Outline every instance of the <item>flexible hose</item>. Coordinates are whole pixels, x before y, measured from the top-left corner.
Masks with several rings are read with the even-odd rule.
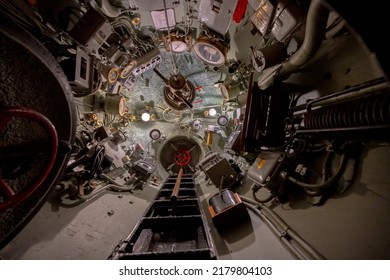
[[[29,197],[42,184],[49,174],[54,164],[57,155],[58,147],[58,138],[56,130],[54,126],[48,118],[42,114],[34,110],[28,108],[18,107],[16,108],[5,108],[0,110],[0,114],[3,118],[2,123],[0,123],[0,130],[12,117],[20,118],[33,121],[38,123],[42,126],[49,137],[51,147],[47,164],[43,172],[30,185],[30,186],[19,192],[15,193],[9,186],[5,180],[0,176],[0,189],[6,194],[7,198],[4,202],[0,204],[0,212],[13,206],[23,201]]]
[[[248,208],[260,217],[267,225],[276,236],[279,237],[281,241],[294,256],[299,259],[305,259],[305,258],[302,252],[301,252],[291,245],[291,244],[284,236],[280,234],[280,232],[275,226],[262,212],[257,209],[252,205],[246,202],[244,202],[247,208]]]
[[[286,179],[297,185],[310,190],[317,190],[325,188],[329,186],[335,182],[339,177],[344,168],[345,165],[347,161],[347,157],[343,154],[342,154],[340,159],[340,163],[338,168],[334,176],[323,182],[318,184],[311,184],[300,181],[296,179],[291,176],[286,176]]]
[[[329,10],[323,6],[322,0],[312,0],[310,4],[309,10],[307,16],[305,30],[305,36],[302,45],[297,52],[293,54],[287,62],[281,65],[279,69],[279,73],[280,77],[284,80],[288,78],[292,74],[311,59],[316,53],[321,45],[325,35],[326,28],[329,12]]]
[[[267,198],[263,199],[259,199],[256,195],[256,193],[258,190],[257,191],[253,190],[253,198],[257,201],[255,202],[262,203],[266,203],[270,201],[274,196],[271,192],[270,194]]]
[[[121,192],[126,191],[130,191],[130,193],[133,189],[133,185],[129,185],[127,188],[127,189],[120,187],[114,184],[108,184],[94,191],[87,195],[78,195],[78,198],[84,201],[84,202],[92,199],[103,193],[106,190],[110,189],[114,191],[119,191]]]
[[[324,257],[309,244],[292,229],[273,211],[268,207],[266,205],[260,204],[253,200],[244,196],[240,196],[240,197],[248,207],[248,204],[255,208],[259,212],[261,213],[260,217],[267,219],[267,225],[272,224],[272,228],[276,231],[278,235],[286,237],[287,235],[299,245],[300,249],[295,248],[294,251],[295,252],[298,250],[304,249],[307,253],[305,258],[316,259],[324,259]],[[253,205],[261,208],[265,213],[257,209]],[[307,256],[308,253],[311,256]]]
[[[101,177],[109,181],[113,186],[111,188],[118,191],[132,191],[133,189],[133,183],[132,181],[131,185],[123,185],[118,183],[112,178],[105,174],[100,174]],[[134,176],[132,176],[131,180],[135,179],[134,178]]]

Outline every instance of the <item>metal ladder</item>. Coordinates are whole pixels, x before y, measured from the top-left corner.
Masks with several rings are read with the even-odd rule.
[[[200,202],[192,174],[182,174],[182,168],[178,174],[169,176],[146,210],[144,215],[137,223],[135,227],[127,238],[118,244],[108,259],[126,260],[127,259],[216,259],[215,250],[203,210],[200,205]]]

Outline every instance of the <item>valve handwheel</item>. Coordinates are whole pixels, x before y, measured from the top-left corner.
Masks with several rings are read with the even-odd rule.
[[[16,118],[24,119],[34,121],[43,127],[49,139],[51,147],[49,151],[49,158],[46,165],[41,174],[37,176],[29,186],[20,191],[16,192],[11,188],[5,180],[0,175],[0,192],[5,195],[4,201],[0,203],[0,212],[9,208],[23,201],[31,195],[43,182],[49,174],[54,164],[56,158],[58,147],[58,139],[55,127],[47,117],[36,111],[28,108],[16,107],[18,108],[6,108],[0,109],[0,130],[6,126],[11,119]],[[4,152],[7,147],[1,147]]]
[[[174,157],[174,162],[180,166],[185,166],[189,164],[191,158],[190,153],[187,149],[178,149],[175,154]]]

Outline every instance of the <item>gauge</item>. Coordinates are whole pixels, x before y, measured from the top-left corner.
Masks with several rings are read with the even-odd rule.
[[[111,68],[108,72],[107,79],[109,84],[114,84],[117,80],[119,76],[119,70],[116,68]]]
[[[120,116],[123,116],[126,112],[127,108],[126,107],[126,101],[124,97],[122,95],[119,100],[119,109],[118,111]]]
[[[194,51],[195,53],[198,57],[200,59],[207,64],[215,66],[220,66],[224,64],[227,50],[225,47],[223,47],[221,43],[212,40],[208,38],[203,38],[199,39],[199,37],[197,41],[194,45]]]
[[[165,46],[166,50],[169,51],[172,49],[173,52],[177,53],[181,53],[187,51],[189,51],[190,47],[190,41],[188,36],[184,35],[184,33],[182,32],[176,31],[178,32],[171,33],[171,35],[164,38]]]
[[[188,46],[186,42],[178,40],[173,40],[171,43],[171,45],[172,51],[176,53],[180,53],[188,50],[189,47]]]
[[[221,83],[220,86],[221,93],[222,95],[225,99],[226,100],[230,99],[229,98],[229,93],[227,88],[225,84]]]
[[[158,140],[161,136],[161,134],[160,130],[156,129],[152,129],[154,130],[151,130],[149,136],[150,134],[150,138],[154,140]]]
[[[218,117],[217,122],[220,126],[225,126],[227,125],[229,121],[227,117],[223,115],[222,115]]]
[[[129,77],[133,69],[137,66],[137,61],[135,60],[133,60],[129,62],[130,63],[126,65],[123,69],[120,74],[120,77],[123,79],[125,79]]]

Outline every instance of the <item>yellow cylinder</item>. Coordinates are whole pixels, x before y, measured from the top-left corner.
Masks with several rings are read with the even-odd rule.
[[[213,133],[212,131],[208,131],[207,134],[207,142],[206,140],[207,145],[210,145],[208,146],[212,145],[213,139]]]

